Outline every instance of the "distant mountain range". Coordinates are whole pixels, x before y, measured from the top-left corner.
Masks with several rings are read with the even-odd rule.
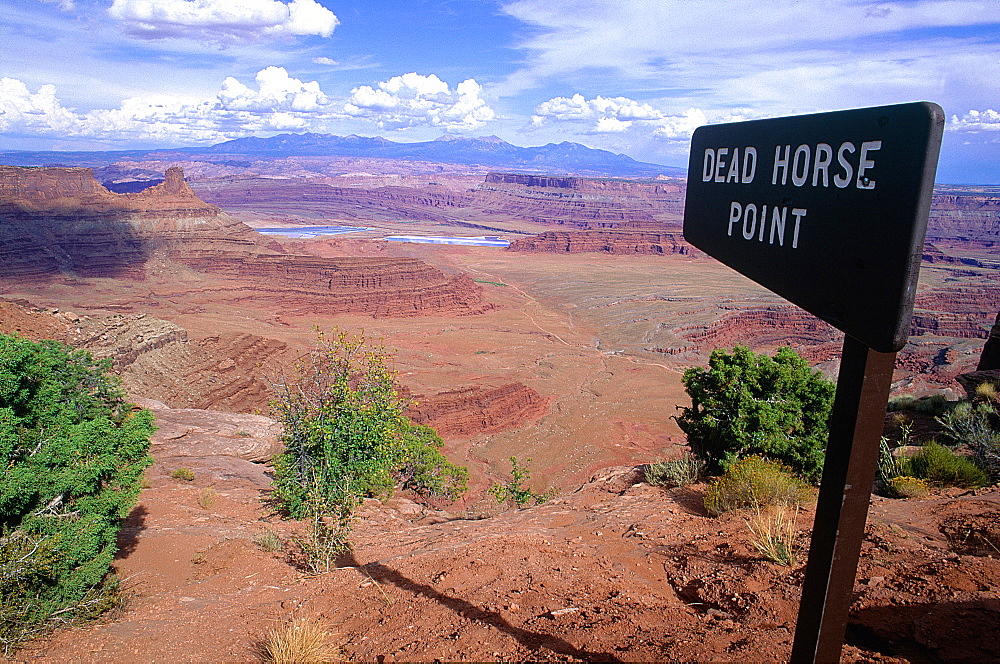
[[[265,158],[296,156],[364,157],[478,166],[494,169],[537,173],[593,175],[620,177],[684,176],[686,169],[636,161],[628,156],[569,142],[553,143],[538,147],[518,147],[495,136],[472,138],[446,136],[433,141],[410,143],[395,142],[381,137],[341,136],[326,134],[305,133],[301,134],[283,134],[267,138],[241,138],[202,148],[183,148],[164,150],[139,150],[104,152],[48,152],[8,151],[0,152],[0,163],[19,166],[36,165],[100,166],[120,160],[163,159],[186,157],[212,161],[228,160],[234,157]]]

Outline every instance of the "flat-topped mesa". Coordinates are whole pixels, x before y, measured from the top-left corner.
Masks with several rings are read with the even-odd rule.
[[[563,176],[550,176],[504,173],[489,173],[484,181],[472,189],[477,205],[489,214],[511,215],[522,217],[534,223],[584,229],[605,228],[660,228],[679,224],[683,208],[684,189],[681,183]]]
[[[214,218],[221,214],[220,209],[199,199],[184,180],[183,171],[180,167],[168,167],[164,182],[137,193],[121,194],[111,192],[95,180],[92,169],[73,167],[30,167],[0,166],[0,215],[23,214],[46,216],[99,216],[111,214],[124,214],[141,217],[168,215],[175,218]]]

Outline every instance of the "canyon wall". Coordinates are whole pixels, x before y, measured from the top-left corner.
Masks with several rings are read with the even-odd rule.
[[[249,333],[221,333],[193,339],[187,330],[173,323],[144,314],[101,316],[81,316],[69,311],[42,310],[27,301],[0,300],[0,333],[15,334],[33,339],[55,339],[112,361],[112,371],[121,377],[124,389],[134,397],[156,400],[172,408],[215,410],[239,413],[269,412],[269,402],[274,397],[271,382],[275,376],[287,374],[301,353],[281,341]],[[414,421],[434,427],[441,435],[451,437],[505,430],[544,414],[549,401],[521,382],[490,385],[469,385],[439,393],[415,394],[403,384],[401,393],[415,402],[405,413]]]
[[[470,313],[482,310],[482,289],[466,275],[447,275],[420,260],[400,258],[323,258],[285,254],[280,245],[198,198],[184,180],[181,168],[168,168],[164,182],[137,193],[115,194],[94,181],[90,169],[0,167],[0,283],[30,285],[47,279],[104,277],[117,279],[144,280],[148,263],[155,255],[159,280],[183,267],[224,283],[222,287],[242,296],[275,300],[288,314],[300,311],[369,313],[380,316],[409,316],[436,313]]]

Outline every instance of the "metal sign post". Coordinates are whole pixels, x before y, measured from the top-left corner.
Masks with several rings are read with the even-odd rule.
[[[846,333],[823,474],[792,655],[795,662],[839,661],[877,460],[880,435],[896,352],[906,343],[944,121],[943,111],[936,104],[922,102],[811,115],[700,127],[692,137],[683,233],[691,244]]]

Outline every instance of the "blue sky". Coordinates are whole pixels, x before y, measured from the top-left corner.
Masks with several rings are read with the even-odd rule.
[[[470,136],[496,135],[519,146],[568,140],[623,153],[643,161],[684,166],[691,130],[702,124],[922,100],[939,102],[949,117],[937,180],[952,183],[1000,183],[1000,0],[803,1],[783,0],[457,0],[0,0],[0,149],[118,149],[206,145],[241,136],[296,132],[377,135],[400,141],[430,140],[446,133]]]

